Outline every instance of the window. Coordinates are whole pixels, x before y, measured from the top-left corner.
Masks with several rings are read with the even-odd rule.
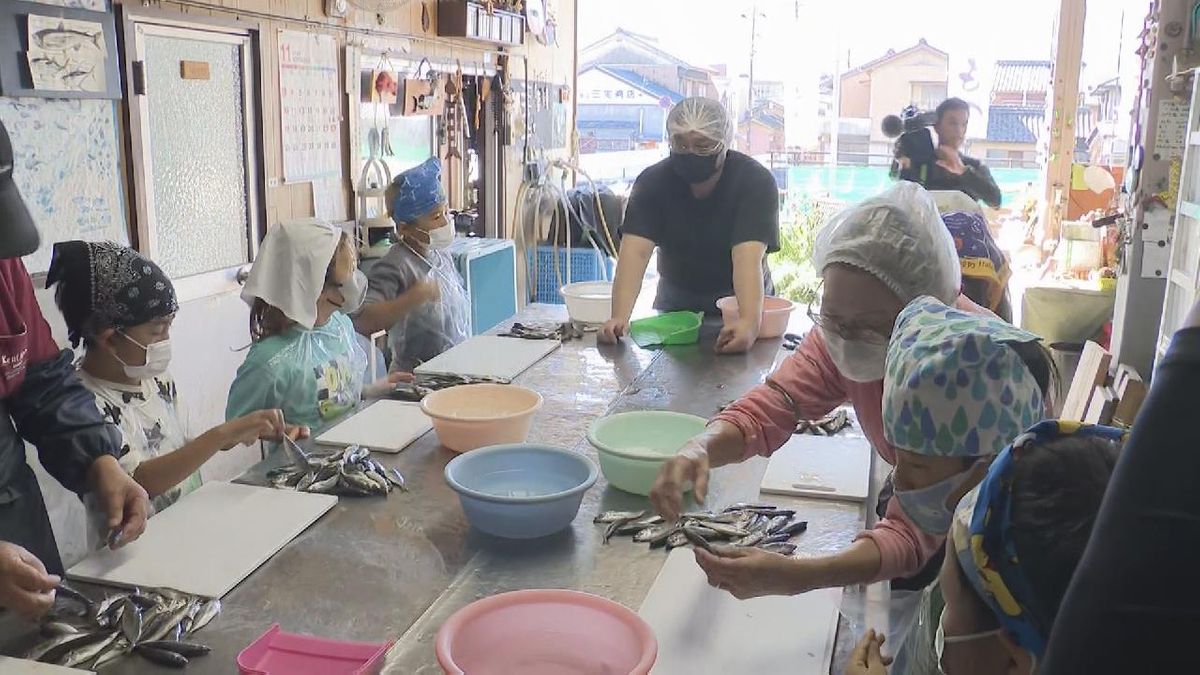
[[[933,110],[943,101],[948,98],[947,89],[947,84],[944,82],[917,82],[911,84],[911,103],[923,110]]]

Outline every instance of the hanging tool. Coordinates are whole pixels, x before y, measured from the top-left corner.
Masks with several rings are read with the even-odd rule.
[[[444,159],[454,158],[463,159],[459,147],[459,118],[462,107],[461,95],[462,77],[461,68],[455,74],[447,77],[445,87],[447,105],[445,109],[447,150]]]
[[[477,102],[475,118],[475,124],[476,128],[481,128],[482,121],[481,114],[490,96],[492,85],[492,78],[481,75],[478,81],[479,92],[477,98]]]

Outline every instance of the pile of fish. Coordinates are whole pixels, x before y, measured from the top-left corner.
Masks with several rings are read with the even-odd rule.
[[[306,492],[355,496],[388,495],[394,487],[407,492],[404,478],[397,469],[385,467],[371,458],[369,448],[353,445],[329,455],[306,455],[302,460],[307,464],[303,469],[293,464],[269,471],[267,477],[271,486],[280,489],[291,489]]]
[[[57,588],[56,606],[41,624],[41,635],[46,638],[23,656],[27,659],[68,667],[77,667],[95,670],[126,655],[135,654],[160,665],[179,668],[187,667],[189,659],[208,654],[211,648],[188,639],[217,616],[221,608],[221,601],[165,589],[121,591],[96,602],[64,583]]]
[[[795,519],[795,511],[762,504],[737,504],[718,512],[692,512],[683,514],[676,523],[668,523],[660,516],[644,512],[603,512],[593,522],[607,525],[604,535],[605,544],[615,535],[632,535],[634,541],[649,544],[650,548],[665,547],[669,549],[690,544],[713,552],[712,544],[721,543],[738,547],[755,547],[785,555],[794,554],[796,546],[789,542],[807,529],[807,521]]]
[[[559,324],[529,324],[515,323],[508,331],[498,334],[502,337],[510,337],[531,340],[558,340],[562,342],[567,342],[573,339],[582,339],[584,333],[572,320]]]
[[[472,384],[511,384],[510,380],[502,378],[483,376],[469,376],[450,374],[434,374],[418,374],[412,382],[397,383],[387,397],[391,399],[410,402],[418,402],[432,392],[456,386]]]

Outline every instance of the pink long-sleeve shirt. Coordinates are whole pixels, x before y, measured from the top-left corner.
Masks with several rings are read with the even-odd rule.
[[[879,456],[891,465],[896,465],[896,450],[885,438],[882,417],[883,380],[862,384],[845,378],[837,369],[828,353],[821,331],[811,330],[797,349],[768,379],[785,391],[795,404],[795,408],[779,391],[767,384],[759,385],[713,419],[731,423],[743,433],[746,449],[743,459],[756,455],[769,456],[791,439],[799,419],[818,419],[849,400],[864,433]],[[881,556],[881,565],[873,581],[909,577],[920,571],[944,541],[944,536],[933,536],[919,529],[900,509],[898,500],[891,499],[884,517],[871,529],[859,533],[855,539],[869,538],[877,545]],[[955,305],[959,309],[978,314],[989,314],[986,310],[961,295]]]

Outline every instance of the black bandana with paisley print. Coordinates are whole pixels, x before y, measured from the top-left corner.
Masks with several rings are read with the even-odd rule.
[[[85,336],[110,327],[120,329],[138,325],[177,313],[178,303],[172,283],[159,266],[132,249],[110,242],[67,241],[55,244],[46,284],[47,288],[57,283],[56,301],[65,318],[71,343],[76,347]]]

